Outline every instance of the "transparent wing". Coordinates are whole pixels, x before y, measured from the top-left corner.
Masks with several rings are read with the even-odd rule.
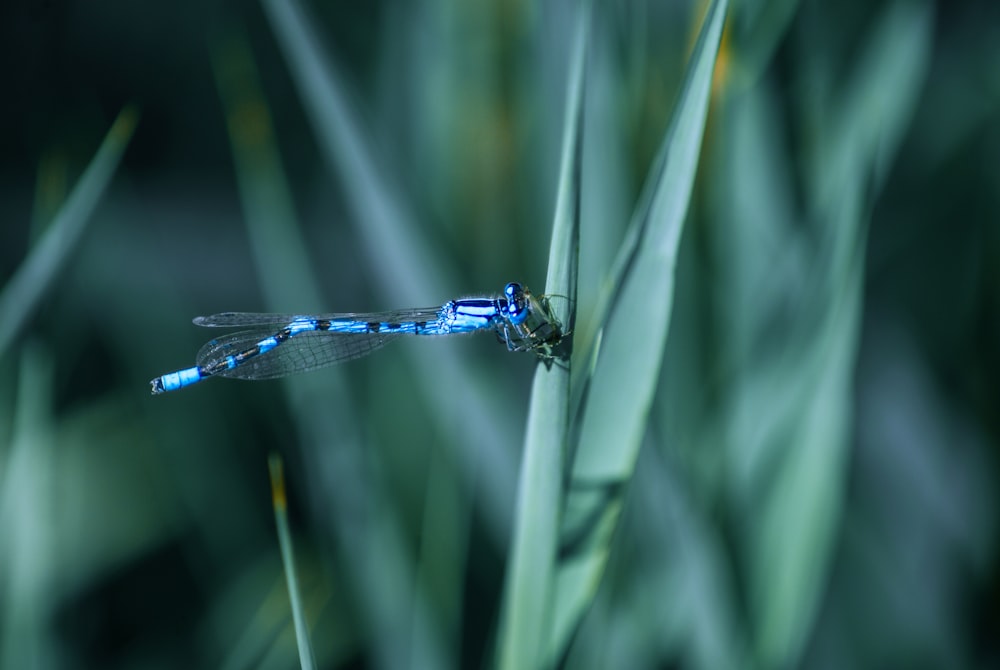
[[[236,312],[227,312],[206,316],[199,316],[192,320],[195,325],[206,327],[277,326],[276,330],[298,319],[310,319],[343,322],[390,322],[413,321],[430,321],[436,319],[442,307],[431,307],[381,312],[361,313],[295,314]]]
[[[273,379],[320,368],[368,355],[397,337],[402,333],[335,333],[320,331],[307,331],[291,337],[266,353],[248,359],[234,368],[216,371],[213,376],[251,380]],[[205,367],[210,367],[232,355],[251,349],[259,342],[273,335],[276,330],[261,328],[229,334],[206,343],[197,354],[197,365]],[[256,315],[261,316],[282,316],[278,315]]]

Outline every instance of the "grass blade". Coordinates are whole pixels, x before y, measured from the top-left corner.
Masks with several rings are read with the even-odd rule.
[[[533,384],[519,485],[514,537],[511,547],[500,631],[498,666],[502,668],[532,668],[542,666],[551,624],[551,603],[562,499],[564,463],[569,425],[570,371],[568,364],[538,364]],[[585,74],[590,11],[588,5],[580,10],[572,55],[566,108],[560,176],[550,253],[546,291],[551,295],[564,296],[553,300],[552,306],[567,332],[572,332],[575,312],[579,241]]]
[[[42,297],[48,290],[79,240],[100,198],[106,190],[137,124],[138,114],[136,108],[129,106],[122,110],[67,200],[51,223],[40,241],[0,293],[0,357],[4,353],[31,315]]]
[[[373,144],[336,69],[320,47],[320,41],[299,4],[285,0],[263,0],[263,5],[285,56],[327,163],[343,182],[358,236],[365,246],[369,267],[378,269],[365,276],[396,304],[422,305],[432,298],[443,300],[455,293],[457,271],[448,256],[436,252],[425,236],[418,233],[421,228],[379,164]],[[459,449],[454,456],[465,468],[466,477],[481,490],[486,514],[495,536],[506,538],[510,523],[509,492],[515,489],[515,465],[510,446],[513,435],[496,410],[496,397],[511,397],[496,388],[497,380],[477,373],[475,361],[461,361],[452,350],[433,358],[418,354],[414,348],[410,360],[419,380],[448,378],[453,392],[447,395],[428,393],[426,398],[435,404],[435,417],[451,431],[477,435],[478,450]],[[490,472],[490,477],[477,477],[480,471]]]
[[[332,517],[332,533],[344,548],[345,561],[363,607],[363,622],[371,640],[372,654],[377,667],[393,668],[410,661],[425,668],[447,665],[432,630],[435,622],[430,606],[418,590],[398,520],[387,510],[373,510],[363,541],[359,541],[352,514],[385,496],[365,473],[365,450],[352,412],[353,400],[343,378],[335,367],[321,375],[304,375],[283,385],[301,437],[303,458],[309,459],[313,489],[322,492]],[[214,58],[217,82],[226,112],[248,235],[269,308],[276,311],[300,299],[319,304],[320,291],[310,270],[306,244],[292,206],[291,192],[273,137],[267,105],[262,97],[251,53],[242,41],[236,41]],[[423,624],[420,657],[415,659],[410,637],[413,618]],[[266,281],[279,276],[281,281]]]
[[[15,415],[9,444],[0,457],[0,526],[5,540],[0,548],[0,654],[0,667],[45,667],[57,662],[56,641],[47,622],[52,616],[58,561],[55,515],[57,494],[55,476],[57,460],[52,403],[53,362],[46,349],[30,341],[21,355]]]
[[[309,632],[300,595],[291,536],[289,527],[283,470],[283,462],[279,454],[272,453],[269,458],[269,469],[272,492],[272,499],[283,567],[286,579],[299,654],[300,665],[305,670],[311,670],[316,664],[309,637]]]
[[[618,258],[598,323],[602,324],[592,339],[587,394],[580,418],[581,430],[567,501],[555,604],[555,632],[549,652],[551,659],[561,654],[572,631],[592,599],[606,562],[611,538],[621,506],[622,491],[631,476],[653,398],[670,319],[676,253],[696,171],[709,99],[712,76],[727,5],[726,0],[716,0],[709,8],[689,64],[675,110],[641,202]]]
[[[748,463],[737,486],[755,501],[755,511],[748,519],[748,588],[757,659],[763,667],[799,665],[828,581],[843,509],[854,412],[854,376],[862,319],[867,225],[876,196],[917,103],[917,95],[925,78],[932,40],[932,6],[928,3],[897,2],[886,7],[865,40],[862,55],[843,91],[817,106],[828,119],[814,155],[806,166],[811,179],[809,203],[822,245],[811,254],[799,282],[807,291],[803,300],[813,311],[800,310],[799,338],[785,346],[786,359],[757,370],[740,403],[745,424],[769,425],[770,430],[756,440],[738,439],[730,444],[732,463]],[[769,399],[769,408],[753,397]],[[731,434],[747,435],[737,427]]]

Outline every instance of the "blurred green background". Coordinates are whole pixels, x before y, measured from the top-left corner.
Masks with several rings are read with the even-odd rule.
[[[361,311],[436,305],[456,296],[498,292],[511,279],[543,288],[558,172],[574,2],[311,3],[299,17],[307,32],[294,34],[284,3],[85,3],[13,2],[4,6],[0,266],[0,583],[0,663],[5,667],[296,667],[298,659],[270,502],[267,454],[283,455],[304,606],[320,667],[477,667],[492,666],[533,363],[484,337],[400,342],[367,359],[280,382],[211,381],[177,394],[150,398],[148,379],[190,365],[209,333],[190,325],[191,317],[223,311]],[[691,207],[681,243],[670,338],[646,436],[597,598],[560,660],[567,667],[995,667],[1000,661],[997,489],[1000,421],[1000,4],[986,0],[950,3],[771,1],[731,3]],[[585,108],[578,326],[584,330],[668,121],[704,7],[698,3],[597,2],[591,27]],[[95,207],[68,198],[120,113],[124,115],[109,143],[129,144]],[[336,95],[324,98],[302,54],[315,47]]]

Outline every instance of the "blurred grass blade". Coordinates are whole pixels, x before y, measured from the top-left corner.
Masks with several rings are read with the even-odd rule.
[[[0,293],[0,358],[33,312],[78,242],[100,198],[107,188],[136,126],[138,115],[136,108],[128,106],[121,111],[89,165],[39,242]]]
[[[569,424],[570,370],[567,360],[548,365],[539,361],[534,378],[519,485],[514,537],[511,545],[500,630],[498,667],[503,668],[534,668],[543,666],[551,624],[553,582],[558,543],[564,476],[564,463]],[[588,4],[579,10],[567,92],[560,176],[550,252],[546,291],[553,296],[552,307],[567,332],[572,332],[575,315],[579,241],[585,76],[590,14]]]
[[[809,291],[806,302],[816,311],[797,341],[788,346],[789,358],[759,373],[751,396],[767,398],[770,408],[745,398],[743,414],[772,429],[752,445],[744,434],[731,443],[732,463],[753,458],[751,467],[736,469],[755,474],[740,482],[761,512],[750,521],[749,605],[755,628],[757,657],[763,667],[789,667],[799,665],[828,579],[842,513],[854,411],[852,398],[862,316],[867,222],[887,170],[915,108],[932,48],[931,3],[906,1],[888,5],[868,35],[862,54],[842,95],[824,111],[832,123],[808,169],[814,180],[810,205],[824,242],[801,282]]]
[[[430,606],[418,591],[398,520],[388,510],[370,511],[365,533],[359,539],[353,515],[385,496],[364,474],[366,457],[353,414],[351,394],[340,372],[334,367],[320,375],[303,375],[283,385],[303,445],[302,456],[309,461],[313,490],[321,492],[332,519],[332,533],[343,548],[345,564],[362,607],[375,666],[391,669],[409,662],[424,668],[447,665],[433,630],[435,622]],[[293,207],[289,186],[274,139],[268,108],[262,96],[251,53],[243,40],[234,40],[213,57],[216,78],[226,113],[239,187],[255,264],[270,310],[279,311],[302,300],[320,306],[320,292],[310,269],[309,257]],[[426,635],[411,649],[412,620],[417,619]]]
[[[740,4],[740,10],[736,18],[726,30],[732,29],[734,47],[731,51],[728,65],[735,65],[729,77],[739,88],[753,85],[767,69],[773,60],[775,52],[782,43],[798,8],[799,0],[750,0]]]
[[[933,47],[933,6],[929,2],[904,0],[887,6],[872,28],[847,86],[826,108],[830,118],[830,131],[821,136],[816,158],[808,168],[814,201],[821,207],[830,208],[840,200],[842,183],[854,179],[861,169],[874,176],[873,188],[880,188],[903,135],[915,110],[926,78]]]
[[[15,414],[9,445],[0,455],[6,459],[0,463],[0,528],[4,531],[0,548],[0,668],[49,667],[58,662],[58,644],[49,625],[56,603],[59,570],[57,545],[56,500],[60,492],[55,488],[57,464],[54,430],[55,423],[52,405],[54,364],[49,351],[30,341],[21,354]]]
[[[631,476],[654,395],[670,319],[677,248],[698,163],[714,67],[727,5],[726,0],[717,0],[709,7],[683,82],[675,110],[614,272],[599,330],[593,339],[592,372],[580,420],[581,426],[562,528],[563,532],[555,605],[555,631],[549,651],[551,661],[562,653],[568,639],[594,595],[605,565],[620,506],[623,490]]]
[[[269,469],[272,492],[272,503],[274,510],[282,562],[286,579],[299,654],[300,665],[305,670],[311,670],[316,664],[309,637],[309,632],[299,588],[287,511],[287,501],[283,471],[283,462],[279,454],[272,453],[269,458]]]
[[[455,284],[450,266],[418,232],[419,226],[377,160],[374,145],[354,108],[354,103],[337,69],[321,48],[320,41],[300,3],[287,0],[263,0],[263,4],[284,54],[326,161],[344,183],[348,205],[353,209],[353,222],[362,240],[369,248],[369,257],[379,261],[380,271],[371,273],[371,281],[382,282],[383,292],[404,304],[423,304],[430,295],[447,295]]]
[[[423,305],[429,300],[443,300],[454,295],[458,283],[451,259],[435,250],[419,232],[421,227],[377,162],[372,143],[333,64],[327,58],[299,3],[288,0],[263,0],[263,5],[285,56],[326,161],[344,183],[344,192],[352,212],[351,222],[366,248],[368,271],[363,275],[396,305]],[[428,357],[409,347],[406,351],[420,381],[450,379],[451,394],[427,393],[425,397],[435,407],[434,418],[451,432],[477,436],[477,449],[458,449],[455,456],[463,466],[468,480],[475,481],[483,499],[486,518],[495,537],[506,538],[510,523],[509,493],[515,488],[516,471],[510,443],[515,441],[511,428],[496,409],[495,397],[510,397],[497,387],[500,379],[477,373],[476,361],[460,361],[453,349],[446,349],[439,356]],[[480,471],[490,473],[488,477],[478,477]]]
[[[291,191],[276,143],[269,106],[263,97],[253,57],[243,36],[231,38],[214,50],[212,62],[216,83],[225,114],[247,235],[267,309],[286,312],[293,303],[306,310],[320,310],[323,305],[322,293],[315,280],[306,242],[303,238],[294,208]],[[278,276],[281,281],[267,280]]]

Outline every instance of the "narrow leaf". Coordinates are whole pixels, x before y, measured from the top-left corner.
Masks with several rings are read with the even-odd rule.
[[[351,222],[365,248],[369,267],[374,269],[366,277],[397,304],[415,306],[453,297],[459,285],[451,258],[438,252],[421,233],[417,218],[391,183],[388,171],[380,164],[370,136],[334,63],[326,56],[301,4],[292,0],[263,0],[262,4],[270,20],[316,134],[320,151],[333,171],[345,184],[344,192],[352,212]],[[416,380],[450,379],[451,394],[427,393],[425,398],[435,406],[434,416],[451,431],[478,436],[478,450],[460,449],[454,456],[463,464],[468,480],[475,480],[482,491],[487,519],[498,537],[506,537],[510,525],[509,492],[515,488],[516,469],[509,445],[513,440],[511,430],[496,409],[495,397],[507,395],[495,388],[500,381],[476,373],[476,362],[461,361],[452,350],[444,350],[440,356],[429,357],[408,349]],[[477,477],[479,471],[490,471],[490,477]]]
[[[712,76],[728,2],[715,0],[708,10],[682,86],[676,108],[631,227],[618,258],[589,356],[593,370],[585,393],[581,393],[580,439],[575,458],[564,521],[555,610],[555,631],[550,648],[550,658],[559,655],[595,593],[605,565],[621,504],[621,495],[633,471],[655,390],[669,325],[677,249],[697,167],[710,93]]]
[[[300,665],[305,670],[310,670],[316,666],[298,582],[291,536],[288,519],[283,462],[279,454],[272,453],[269,458],[269,469],[272,492],[272,504],[274,511],[281,555],[289,596],[299,654]]]
[[[859,59],[844,89],[824,111],[830,120],[820,138],[819,149],[807,166],[812,179],[809,204],[824,241],[800,281],[809,291],[805,299],[815,312],[808,325],[819,325],[800,341],[784,347],[791,355],[785,365],[796,369],[794,384],[777,381],[771,375],[777,366],[759,372],[744,401],[743,414],[756,423],[773,427],[755,447],[737,439],[730,446],[734,462],[741,451],[756,455],[748,489],[760,512],[747,521],[753,540],[746,553],[749,561],[749,604],[755,628],[757,658],[763,667],[799,665],[828,580],[844,502],[853,417],[854,373],[861,327],[867,226],[874,200],[915,108],[927,71],[933,31],[931,3],[904,1],[888,5],[870,30]],[[752,398],[768,398],[769,408]]]
[[[499,668],[533,668],[542,666],[551,627],[551,606],[561,510],[564,463],[569,422],[570,374],[567,355],[562,361],[539,363],[534,378],[519,485],[514,535],[510,555],[499,641]],[[553,296],[551,304],[565,331],[572,332],[575,310],[580,217],[584,84],[589,16],[589,4],[579,12],[572,55],[565,115],[562,158],[556,209],[554,218],[546,290]],[[569,352],[570,335],[563,350]]]
[[[364,483],[364,448],[356,425],[351,394],[342,377],[335,368],[320,375],[307,375],[283,385],[304,445],[313,445],[300,451],[309,462],[315,488],[322,491],[332,519],[333,532],[345,548],[345,562],[362,608],[362,621],[370,632],[374,665],[385,668],[397,667],[405,661],[423,667],[447,666],[432,630],[436,622],[425,599],[420,595],[404,545],[399,522],[389,510],[372,513],[363,538],[356,533],[352,513],[381,497],[375,483]],[[270,124],[269,110],[261,92],[251,53],[243,41],[235,40],[227,49],[219,51],[213,61],[221,98],[225,107],[248,236],[270,310],[278,310],[296,300],[318,301],[321,293],[310,268],[306,242],[293,207],[291,191]],[[423,625],[424,637],[419,648],[412,646],[411,620]]]
[[[51,223],[40,241],[19,268],[0,294],[0,357],[7,348],[36,308],[79,241],[91,215],[108,186],[137,123],[138,111],[129,105],[122,110],[67,200]]]

